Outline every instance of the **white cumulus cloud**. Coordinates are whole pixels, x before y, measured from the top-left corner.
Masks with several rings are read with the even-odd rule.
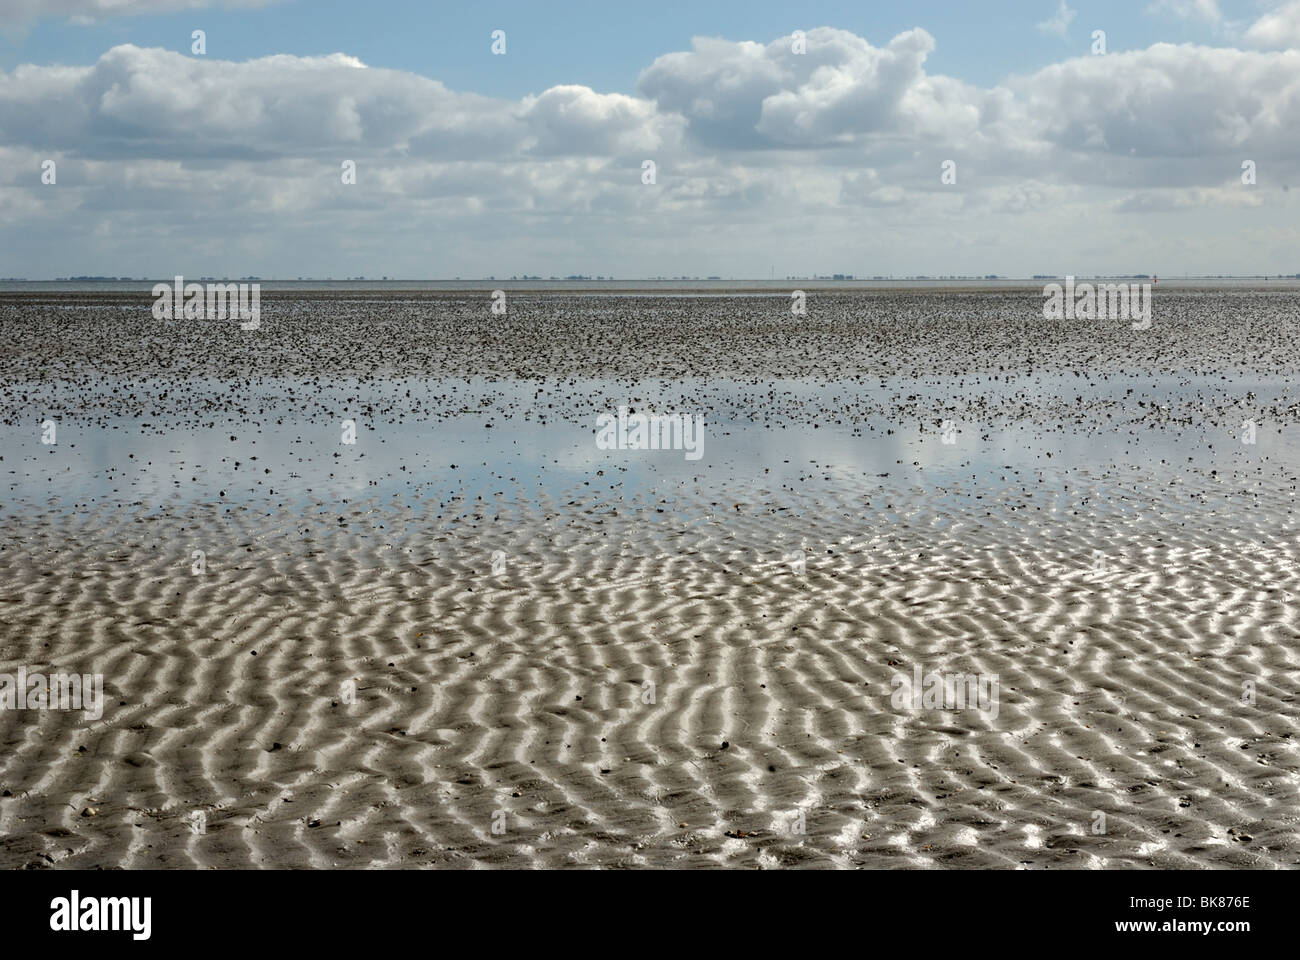
[[[1260,244],[1207,243],[1193,250],[1187,223],[1202,217],[1202,236],[1258,238],[1293,213],[1300,186],[1300,51],[1158,44],[1140,51],[1073,57],[992,86],[975,85],[926,69],[936,40],[920,27],[876,43],[847,31],[823,27],[806,31],[806,54],[795,54],[789,35],[770,42],[701,38],[648,64],[630,95],[567,82],[518,99],[452,90],[435,78],[363,63],[348,54],[270,56],[236,62],[129,45],[114,46],[88,65],[22,65],[0,74],[0,242],[10,274],[309,274],[443,276],[521,273],[744,272],[779,248],[817,268],[885,274],[929,256],[947,272],[1059,269],[1072,255],[1102,258],[1074,269],[1133,269],[1113,237],[1141,236],[1135,255],[1166,247],[1192,264]],[[1180,223],[1153,236],[1119,223],[1157,224],[1172,217]],[[57,161],[57,186],[40,184],[41,163]],[[1239,183],[1244,160],[1257,164],[1258,183]],[[343,160],[356,161],[356,184],[340,182]],[[645,158],[658,165],[655,185],[640,180]],[[943,246],[954,235],[980,239],[950,250]],[[950,160],[956,181],[940,179]]]
[[[1253,46],[1269,48],[1300,48],[1300,0],[1291,1],[1263,15],[1248,28],[1244,39]]]

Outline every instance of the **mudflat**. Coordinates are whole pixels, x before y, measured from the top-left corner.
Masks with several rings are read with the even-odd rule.
[[[809,291],[807,315],[791,316],[788,296],[513,291],[502,317],[485,291],[263,292],[259,330],[219,321],[154,321],[145,294],[0,294],[0,867],[633,867],[1270,868],[1300,864],[1300,627],[1296,613],[1300,297],[1271,289],[1157,286],[1145,331],[1123,322],[1044,320],[1041,290]],[[702,424],[699,451],[598,442],[598,418],[687,417]],[[54,676],[101,677],[99,705],[40,702]]]

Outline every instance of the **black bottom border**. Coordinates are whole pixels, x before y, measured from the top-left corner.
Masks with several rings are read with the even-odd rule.
[[[407,871],[51,871],[0,871],[0,901],[9,947],[28,943],[136,947],[198,943],[214,946],[367,948],[457,933],[482,942],[521,938],[573,945],[593,939],[607,950],[663,937],[687,938],[694,948],[737,948],[737,938],[782,928],[796,934],[801,926],[818,941],[838,931],[880,943],[881,935],[947,950],[957,946],[1013,947],[1026,934],[1040,946],[1132,943],[1181,950],[1193,942],[1220,951],[1289,933],[1297,883],[1292,871],[951,871]],[[88,899],[149,897],[150,938],[137,941],[130,930],[52,930],[51,919],[68,918],[73,890],[83,911]]]

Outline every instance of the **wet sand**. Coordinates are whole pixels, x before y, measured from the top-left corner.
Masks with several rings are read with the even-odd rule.
[[[1107,321],[1045,322],[1038,291],[813,292],[807,317],[790,317],[787,297],[511,296],[508,317],[493,317],[486,294],[264,295],[260,331],[224,322],[153,322],[147,296],[0,295],[6,345],[0,353],[0,673],[37,669],[102,673],[107,701],[97,721],[75,711],[0,710],[0,867],[670,867],[1277,868],[1299,864],[1300,625],[1297,621],[1297,297],[1268,290],[1180,290],[1159,285],[1151,331]],[[593,417],[619,406],[705,416],[705,457],[690,463],[677,451],[597,451]],[[896,679],[915,670],[998,677],[997,711],[896,706]],[[357,420],[358,443],[339,443],[340,421]],[[58,443],[39,442],[44,420],[58,423]],[[1257,443],[1241,443],[1243,420],[1257,425]]]

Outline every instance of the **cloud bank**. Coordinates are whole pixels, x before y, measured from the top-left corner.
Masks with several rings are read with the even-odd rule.
[[[807,31],[802,54],[792,35],[764,43],[703,37],[646,65],[631,95],[565,83],[515,101],[453,90],[426,76],[367,65],[344,53],[231,62],[127,45],[113,47],[88,66],[25,65],[0,75],[0,232],[24,238],[13,274],[134,273],[453,276],[569,273],[758,275],[780,262],[777,272],[1021,272],[1149,269],[1136,259],[1164,246],[1184,264],[1242,272],[1295,240],[1293,186],[1300,186],[1300,2],[1262,16],[1245,35],[1253,48],[1158,44],[1144,50],[1070,58],[986,89],[926,70],[936,40],[919,26],[877,43],[828,26]],[[45,159],[56,163],[57,184],[39,182]],[[356,184],[342,183],[343,161],[356,164]],[[655,184],[642,183],[644,160],[655,161]],[[1256,183],[1242,183],[1244,161],[1254,164]],[[62,7],[113,7],[105,0]]]

